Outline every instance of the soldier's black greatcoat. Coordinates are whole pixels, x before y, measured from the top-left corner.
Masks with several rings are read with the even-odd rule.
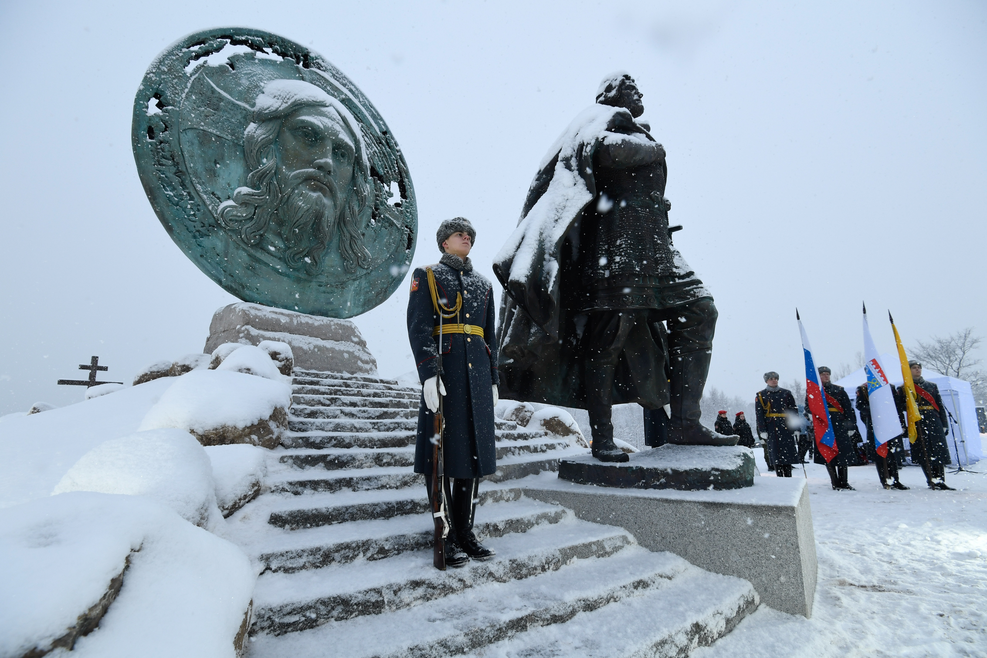
[[[445,430],[445,475],[452,478],[475,478],[495,473],[496,463],[492,385],[498,384],[497,357],[497,340],[495,334],[495,317],[492,286],[486,278],[474,271],[468,258],[463,262],[457,255],[444,254],[439,264],[433,265],[439,299],[447,307],[454,307],[458,293],[462,295],[462,306],[457,317],[443,320],[443,324],[462,324],[482,327],[484,338],[475,333],[444,333],[442,339],[442,377],[447,393],[444,398]],[[409,338],[421,383],[437,374],[437,338],[432,331],[440,324],[431,299],[425,268],[417,268],[413,274],[407,316]],[[418,473],[432,473],[432,437],[434,433],[434,414],[429,411],[422,398],[420,402],[414,471]]]
[[[725,435],[737,435],[727,417],[723,416],[718,416],[714,423],[714,430],[719,433]]]
[[[862,463],[857,450],[856,442],[851,437],[851,433],[855,432],[857,428],[855,414],[848,395],[844,388],[831,382],[822,386],[836,442],[837,454],[830,463],[835,466],[854,466]],[[827,464],[817,448],[814,458],[815,463]],[[808,398],[805,406],[808,408]]]
[[[797,414],[797,408],[793,395],[789,390],[778,387],[772,389],[767,387],[756,395],[755,403],[757,432],[767,434],[767,445],[773,464],[790,465],[797,462],[797,447],[794,435],[788,424],[788,411]]]
[[[922,417],[918,424],[919,433],[924,440],[925,450],[920,439],[911,444],[911,455],[913,463],[929,465],[950,464],[951,459],[945,434],[945,428],[948,422],[948,417],[937,385],[923,378],[914,379],[918,408]],[[901,413],[904,409],[904,396],[901,387],[897,387],[895,399]],[[928,451],[930,459],[926,460],[926,451]]]

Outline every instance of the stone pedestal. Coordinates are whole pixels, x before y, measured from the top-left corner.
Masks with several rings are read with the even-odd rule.
[[[343,373],[376,375],[377,364],[359,330],[352,321],[320,317],[249,303],[235,303],[219,309],[214,315],[210,327],[210,333],[204,348],[204,353],[210,353],[223,343],[240,343],[256,345],[265,340],[284,342],[292,347],[295,368]]]
[[[651,550],[672,552],[701,568],[717,573],[739,577],[751,582],[763,603],[783,612],[810,617],[817,580],[817,559],[807,486],[804,479],[757,477],[751,487],[729,490],[683,491],[664,489],[626,489],[576,484],[547,473],[526,480],[525,493],[532,498],[565,506],[582,519],[622,527],[632,533],[641,545]]]
[[[736,446],[728,447],[666,445],[630,455],[630,461],[622,463],[604,463],[590,456],[561,460],[559,466],[559,478],[577,483],[620,488],[700,490],[711,489],[734,489],[753,486],[756,468],[753,453],[749,448]]]

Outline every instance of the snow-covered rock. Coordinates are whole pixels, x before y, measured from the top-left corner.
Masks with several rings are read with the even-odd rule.
[[[137,373],[133,381],[133,387],[158,379],[171,376],[170,373],[173,361],[162,360],[153,363]]]
[[[496,406],[495,411],[495,416],[504,420],[516,422],[520,426],[527,426],[532,417],[535,412],[534,406],[530,403],[511,400],[500,400]]]
[[[290,345],[284,342],[278,341],[266,340],[260,342],[257,347],[266,352],[270,358],[274,361],[277,366],[280,373],[285,376],[290,377],[294,368],[294,358]]]
[[[145,431],[106,441],[87,453],[72,466],[53,490],[53,494],[81,491],[146,496],[168,506],[190,523],[209,529],[220,522],[212,464],[202,446],[186,431],[175,429],[158,429]]]
[[[221,371],[227,371],[238,372],[265,378],[274,381],[285,381],[285,376],[281,374],[276,363],[272,359],[269,353],[263,349],[250,345],[240,345],[239,348],[229,353],[214,370]]]
[[[105,395],[116,392],[126,387],[122,384],[110,383],[88,387],[85,393],[85,399],[88,400]]]
[[[266,451],[262,448],[249,445],[219,445],[204,448],[212,464],[213,477],[215,482],[217,503],[224,516],[228,517],[254,498],[260,493],[263,479],[266,474]]]
[[[527,428],[540,428],[560,436],[569,436],[580,445],[584,447],[589,447],[589,443],[582,433],[575,419],[566,411],[557,407],[545,407],[531,414],[526,424]],[[627,452],[627,447],[636,452],[634,448],[624,442],[619,446]]]
[[[31,415],[57,408],[52,405],[45,402],[40,401],[33,404],[26,414]]]
[[[40,655],[57,645],[71,650],[73,658],[122,658],[132,656],[172,658],[235,658],[235,641],[243,642],[256,573],[246,555],[233,544],[188,523],[168,507],[144,497],[75,492],[32,501],[0,511],[0,584],[0,656]]]
[[[228,370],[195,370],[177,378],[146,415],[139,429],[144,430],[172,427],[192,432],[202,445],[222,445],[234,443],[244,443],[271,448],[276,446],[287,426],[287,410],[291,402],[291,389],[266,355],[261,351],[278,381]],[[225,364],[240,350],[236,350],[226,359]]]

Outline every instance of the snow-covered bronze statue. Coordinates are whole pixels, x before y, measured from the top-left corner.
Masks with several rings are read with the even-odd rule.
[[[151,204],[168,233],[191,260],[218,284],[243,300],[310,314],[341,318],[352,317],[381,304],[403,280],[414,253],[417,224],[415,197],[406,163],[390,131],[371,103],[345,75],[311,50],[274,34],[243,28],[222,28],[191,34],[164,51],[149,67],[135,100],[132,139],[138,171]]]
[[[669,416],[668,441],[684,445],[735,445],[737,438],[720,435],[700,424],[700,402],[707,375],[717,314],[711,295],[672,244],[668,215],[670,204],[664,197],[667,170],[664,149],[637,118],[643,114],[642,94],[631,76],[621,72],[603,80],[594,105],[579,115],[549,152],[530,188],[518,226],[495,259],[493,270],[506,290],[502,301],[500,367],[503,397],[587,409],[591,421],[594,456],[603,461],[626,461],[628,456],[613,444],[612,404],[636,402],[648,409],[665,409]]]

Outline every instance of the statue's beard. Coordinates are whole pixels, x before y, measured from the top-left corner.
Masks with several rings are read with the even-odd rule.
[[[339,196],[335,180],[316,170],[305,169],[292,172],[288,178],[286,188],[282,195],[282,200],[275,215],[275,222],[285,245],[285,260],[292,269],[304,269],[311,275],[319,271],[325,251],[335,232]]]

